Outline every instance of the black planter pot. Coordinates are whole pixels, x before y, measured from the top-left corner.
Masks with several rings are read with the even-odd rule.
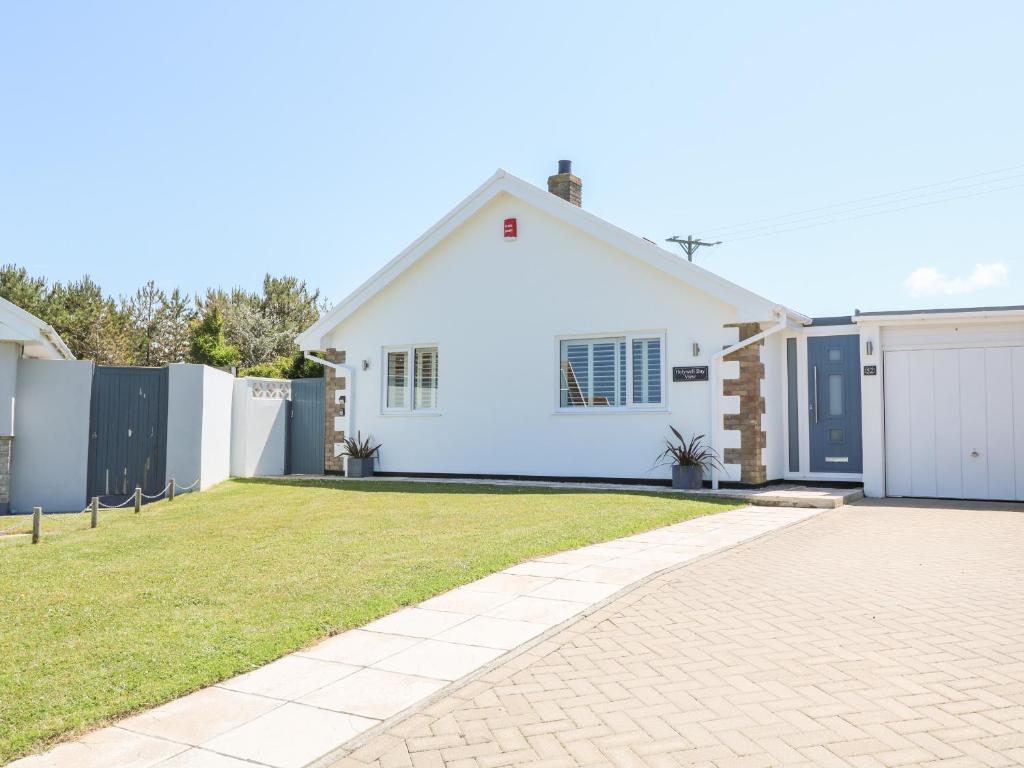
[[[346,476],[350,478],[365,478],[374,476],[374,458],[358,458],[348,457],[346,467]]]
[[[703,472],[701,467],[690,465],[672,465],[672,486],[674,489],[687,490],[693,490],[703,488]]]

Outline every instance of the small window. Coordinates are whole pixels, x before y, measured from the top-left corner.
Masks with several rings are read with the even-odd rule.
[[[837,428],[830,428],[829,431],[829,442],[836,443],[841,443],[844,438],[844,430]]]
[[[438,361],[436,348],[416,348],[415,356],[414,408],[419,409],[425,409],[432,410],[437,408]]]
[[[408,352],[403,351],[399,352],[388,352],[387,357],[387,409],[405,409],[407,405],[406,394],[408,379]]]
[[[587,408],[636,408],[664,404],[663,386],[664,368],[664,338],[660,336],[648,337],[621,336],[617,337],[566,339],[559,343],[559,406],[564,409]]]
[[[843,403],[843,376],[840,374],[830,374],[828,377],[828,415],[831,417],[842,417],[844,412]]]
[[[436,411],[438,399],[438,351],[435,346],[385,350],[385,410],[393,412],[426,411]]]
[[[626,379],[625,338],[608,338],[565,341],[561,342],[561,369],[562,373],[561,404],[562,408],[575,407],[620,407],[626,404]]]
[[[839,348],[830,348],[828,351],[828,358],[829,362],[842,362],[842,350]]]
[[[649,338],[647,339],[634,339],[632,343],[632,364],[633,404],[658,404],[662,403],[661,392],[662,369],[661,360],[661,338]]]

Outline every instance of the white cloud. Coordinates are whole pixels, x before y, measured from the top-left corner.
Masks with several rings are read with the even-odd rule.
[[[919,296],[952,295],[971,293],[982,289],[1000,286],[1006,283],[1009,270],[1004,263],[996,262],[989,264],[976,264],[969,275],[952,277],[944,274],[932,267],[921,267],[913,271],[907,278],[904,284],[911,293]]]

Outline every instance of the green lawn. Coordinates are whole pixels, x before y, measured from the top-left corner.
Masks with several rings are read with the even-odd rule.
[[[0,763],[124,714],[156,704],[262,664],[324,636],[356,626],[519,561],[731,508],[736,504],[645,493],[449,484],[233,480],[206,492],[146,506],[139,516],[124,510],[101,512],[100,528],[88,530],[88,514],[44,519],[42,543],[33,546],[22,536],[0,547]],[[0,530],[11,527],[12,518],[0,518]]]

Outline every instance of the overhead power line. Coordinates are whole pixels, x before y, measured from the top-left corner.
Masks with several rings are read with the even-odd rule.
[[[990,194],[1024,188],[1024,183],[1009,186],[983,190],[967,194],[935,200],[929,200],[912,205],[870,212],[852,216],[847,216],[794,227],[789,227],[735,238],[721,242],[730,243],[737,242],[822,226],[907,210]]]
[[[912,192],[957,184],[961,182],[1004,173],[1016,170],[1024,169],[1024,164],[1020,164],[966,176],[959,177],[942,181],[854,199],[838,203],[806,209],[786,214],[751,220],[730,225],[705,228],[703,231],[714,231],[726,233],[740,229],[753,228],[757,229],[767,227],[752,227],[755,225],[774,221],[778,226],[791,223],[782,220],[824,211],[832,211],[836,216],[849,212],[837,210],[851,205],[894,197]],[[1012,176],[1007,178],[993,179],[965,187],[999,183],[1018,176]],[[962,188],[955,187],[946,189],[939,189],[921,196],[944,194]],[[891,200],[887,203],[901,202],[898,200]]]
[[[875,208],[884,208],[906,202],[980,187],[984,187],[1024,178],[1024,172],[976,183],[953,186],[940,190],[903,196],[854,207],[848,207],[823,213],[780,221],[769,224],[740,228],[733,231],[734,236],[747,235],[758,231],[823,219],[829,219]]]

